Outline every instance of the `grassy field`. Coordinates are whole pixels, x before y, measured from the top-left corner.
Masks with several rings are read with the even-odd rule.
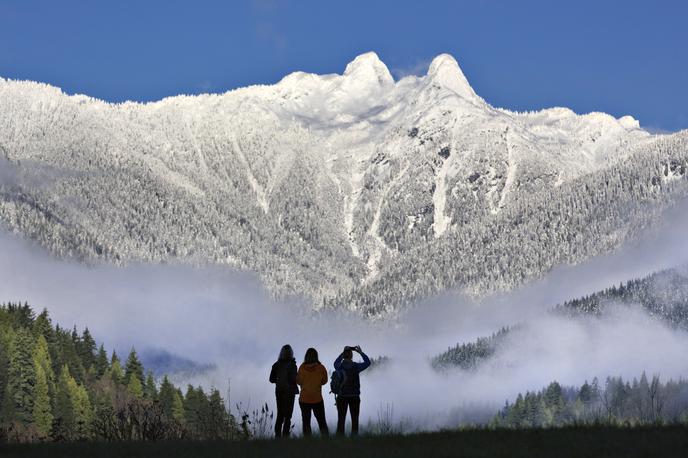
[[[419,434],[402,436],[374,436],[351,439],[310,440],[298,439],[274,441],[214,442],[104,443],[0,445],[0,457],[6,458],[29,456],[50,458],[101,457],[144,457],[148,458],[205,457],[278,457],[282,458],[327,457],[365,458],[396,457],[547,457],[557,458],[576,457],[688,457],[688,427],[612,428],[594,427],[547,430],[476,430]]]

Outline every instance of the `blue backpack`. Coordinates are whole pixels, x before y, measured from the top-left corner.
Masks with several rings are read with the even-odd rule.
[[[347,376],[345,371],[341,368],[332,372],[331,376],[330,385],[330,389],[331,389],[330,393],[334,393],[335,397],[342,395],[342,390],[347,380]]]

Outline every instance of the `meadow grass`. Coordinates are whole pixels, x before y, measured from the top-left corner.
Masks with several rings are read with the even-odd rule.
[[[515,457],[534,458],[541,457],[556,458],[579,457],[688,457],[688,427],[682,426],[636,428],[578,427],[554,429],[508,430],[479,429],[403,435],[365,436],[354,438],[264,440],[221,442],[183,442],[88,443],[6,444],[0,446],[0,457],[7,458],[28,456],[49,458],[104,457],[188,458],[195,457],[260,457],[301,458],[313,456],[325,458],[435,457]]]

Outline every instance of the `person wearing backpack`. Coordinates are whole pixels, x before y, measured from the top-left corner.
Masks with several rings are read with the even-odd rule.
[[[328,427],[325,416],[325,410],[324,403],[321,391],[321,387],[327,383],[328,379],[327,369],[319,362],[317,350],[313,348],[309,348],[305,353],[304,362],[300,365],[297,375],[297,383],[301,388],[299,403],[302,415],[303,434],[305,438],[312,435],[311,425],[311,412],[315,416],[321,436],[326,437],[329,435]]]
[[[269,379],[270,382],[275,384],[275,391],[277,410],[275,428],[275,437],[289,437],[291,429],[291,419],[293,412],[295,399],[295,395],[299,393],[298,387],[296,382],[297,372],[296,363],[291,345],[284,345],[281,349],[278,360],[273,364]]]
[[[334,363],[335,371],[332,376],[331,386],[332,390],[336,397],[336,404],[338,413],[337,432],[338,435],[344,435],[347,411],[349,411],[351,418],[351,435],[355,437],[358,433],[360,405],[360,381],[359,374],[370,366],[371,363],[369,357],[361,350],[360,346],[351,347],[346,346],[343,351],[337,358]],[[360,354],[363,360],[361,363],[353,361],[353,353],[354,351]]]

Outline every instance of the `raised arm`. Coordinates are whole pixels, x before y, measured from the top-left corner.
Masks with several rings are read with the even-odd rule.
[[[366,354],[361,351],[359,351],[359,353],[364,361],[361,363],[356,363],[357,365],[358,371],[360,372],[368,368],[371,364],[371,362],[369,358]]]

